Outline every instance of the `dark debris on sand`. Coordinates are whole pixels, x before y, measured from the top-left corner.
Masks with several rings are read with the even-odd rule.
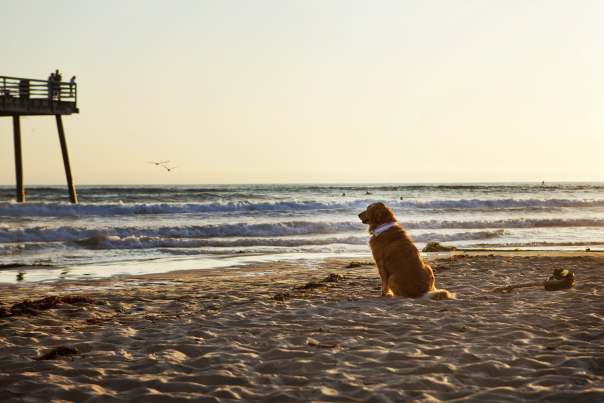
[[[364,266],[371,266],[376,264],[373,262],[364,262],[354,261],[345,266],[347,268],[354,268]]]
[[[456,254],[445,258],[437,259],[435,260],[440,261],[457,261],[463,259],[465,259],[471,257],[467,254]]]
[[[273,298],[274,300],[283,302],[287,300],[291,296],[289,292],[283,292],[276,294]]]
[[[13,316],[19,315],[26,316],[35,316],[38,311],[50,309],[60,304],[92,303],[95,302],[93,298],[82,296],[72,296],[68,295],[63,297],[57,296],[51,296],[43,299],[32,301],[28,299],[25,300],[21,303],[14,304],[11,308],[0,308],[0,317]]]
[[[62,345],[52,349],[42,356],[35,359],[39,361],[44,360],[52,360],[57,359],[61,357],[67,357],[82,354],[80,350],[75,347],[69,347]]]
[[[331,273],[322,281],[325,282],[340,282],[346,279],[347,279],[347,277],[339,274],[337,273]]]
[[[329,301],[338,301],[344,298],[350,300],[357,300],[357,296],[361,294],[367,294],[366,296],[372,295],[376,279],[372,278],[356,277],[345,276],[337,273],[330,273],[325,277],[317,281],[312,281],[308,282],[303,285],[295,286],[288,292],[281,292],[274,295],[271,299],[276,301],[283,302],[293,298],[315,298],[320,297],[311,291],[316,290],[322,294],[326,292],[330,295],[323,295]],[[353,279],[362,281],[348,281]],[[367,263],[372,265],[374,263]]]
[[[431,243],[429,242],[422,250],[422,252],[431,252],[452,251],[457,251],[456,247],[443,246],[436,242],[435,243]]]
[[[554,291],[573,288],[576,283],[576,279],[575,274],[565,269],[561,268],[556,268],[553,273],[553,275],[548,278],[548,281],[555,280],[563,280],[563,283],[545,283],[544,289],[550,291]]]
[[[305,285],[293,287],[293,290],[309,290],[318,288],[322,288],[329,287],[326,283],[338,283],[351,278],[344,276],[337,273],[330,273],[327,277],[322,280],[318,281],[312,281],[305,284]]]
[[[295,287],[292,289],[297,290],[306,290],[320,288],[324,287],[328,287],[329,286],[325,284],[320,282],[312,281],[300,286]]]
[[[339,344],[337,343],[329,344],[317,343],[309,341],[307,344],[308,346],[322,348],[341,348]]]

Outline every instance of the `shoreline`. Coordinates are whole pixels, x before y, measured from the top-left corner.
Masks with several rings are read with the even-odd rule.
[[[71,266],[49,266],[23,265],[3,269],[0,265],[0,286],[12,284],[44,284],[57,282],[87,280],[97,280],[123,276],[138,276],[148,274],[158,274],[179,271],[187,271],[228,270],[265,263],[269,264],[279,262],[311,262],[320,261],[325,258],[348,259],[368,259],[372,256],[368,253],[344,253],[340,254],[328,253],[280,253],[244,253],[209,255],[146,260],[123,261],[116,263],[75,265]],[[23,274],[21,278],[9,279],[19,274]]]
[[[437,287],[457,293],[457,299],[441,301],[379,297],[379,276],[374,265],[345,268],[352,259],[328,259],[306,266],[297,262],[262,263],[235,269],[205,270],[113,277],[107,279],[1,286],[0,309],[27,299],[36,299],[51,295],[76,295],[94,298],[95,303],[62,304],[33,316],[0,317],[0,401],[21,401],[26,397],[43,401],[184,401],[233,402],[238,400],[278,402],[289,401],[420,401],[474,402],[524,400],[590,402],[604,398],[604,299],[604,255],[585,252],[448,253],[424,257],[434,269]],[[577,285],[570,290],[546,291],[536,286],[501,294],[484,292],[499,285],[545,279],[559,266],[577,274]],[[78,348],[82,354],[49,361],[34,360],[60,344]],[[348,277],[341,282],[302,292],[294,288],[326,277],[332,272]]]
[[[8,264],[12,267],[4,267],[0,264],[0,287],[9,285],[22,284],[48,284],[56,282],[107,279],[112,277],[149,275],[176,272],[206,272],[210,270],[231,270],[246,267],[255,267],[259,264],[285,261],[290,263],[300,261],[316,262],[334,259],[372,259],[371,253],[327,253],[278,252],[274,253],[242,253],[218,255],[211,255],[145,260],[124,261],[117,263],[89,264],[68,266],[64,265],[35,264],[31,265],[23,264]],[[604,252],[604,250],[579,251],[575,250],[533,250],[501,249],[497,250],[487,249],[458,249],[454,251],[421,252],[422,259],[431,259],[435,256],[445,255],[453,253],[463,253],[471,255],[478,255],[503,254],[512,255],[520,253],[525,255],[542,254],[565,255],[597,254]]]

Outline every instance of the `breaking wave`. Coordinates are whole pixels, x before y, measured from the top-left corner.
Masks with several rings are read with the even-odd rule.
[[[83,240],[73,241],[78,245],[94,249],[144,249],[167,248],[198,248],[205,247],[222,248],[268,246],[285,247],[296,247],[314,245],[330,245],[339,244],[360,245],[368,243],[369,236],[324,237],[318,238],[305,238],[301,237],[283,238],[245,238],[229,240],[225,239],[181,239],[141,236],[134,236],[122,237],[105,234],[101,234]],[[466,232],[445,235],[441,234],[423,234],[410,237],[415,242],[449,242],[463,240],[475,240],[496,238],[505,234],[505,230]]]
[[[419,200],[401,201],[366,199],[343,202],[333,202],[309,200],[297,201],[277,201],[255,202],[247,201],[200,203],[164,203],[156,204],[118,203],[73,204],[61,202],[34,202],[25,204],[12,202],[0,202],[0,216],[79,216],[112,215],[159,214],[233,212],[268,211],[300,211],[346,209],[365,209],[367,205],[377,201],[382,201],[392,208],[399,209],[447,209],[518,208],[541,207],[556,208],[567,207],[580,208],[604,206],[604,199],[511,199],[472,199],[423,201]]]
[[[252,224],[233,224],[186,226],[149,227],[135,226],[94,228],[67,226],[55,228],[43,227],[12,229],[0,229],[0,242],[30,242],[34,241],[51,242],[77,240],[88,238],[98,235],[108,235],[120,237],[137,236],[157,237],[166,238],[203,238],[226,237],[275,236],[283,236],[331,234],[341,232],[364,231],[366,226],[361,223],[333,223],[296,221],[298,222]]]
[[[228,237],[282,237],[302,235],[322,235],[365,232],[367,227],[359,222],[321,222],[293,221],[287,222],[252,224],[245,223],[229,224],[168,226],[158,227],[144,226],[98,227],[94,228],[73,226],[20,228],[0,227],[0,243],[29,242],[57,242],[78,240],[104,234],[119,237],[140,236],[167,238],[205,238]],[[503,229],[556,227],[560,228],[569,227],[604,227],[604,219],[511,219],[490,221],[485,220],[467,221],[437,221],[399,222],[406,230],[476,229]]]

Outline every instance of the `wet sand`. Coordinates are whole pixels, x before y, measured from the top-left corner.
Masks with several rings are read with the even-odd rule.
[[[510,401],[591,402],[604,400],[604,254],[568,252],[459,253],[430,255],[425,259],[435,269],[436,285],[457,294],[457,299],[441,301],[379,297],[379,276],[374,265],[346,268],[351,259],[330,259],[311,266],[295,263],[268,263],[233,269],[186,271],[140,276],[123,276],[97,280],[0,286],[0,308],[9,308],[16,303],[52,295],[80,295],[95,298],[94,304],[63,304],[32,316],[0,317],[0,402],[96,402],[257,401],[261,402],[328,401],[506,402]],[[576,274],[578,283],[573,289],[551,292],[537,287],[520,289],[504,294],[483,292],[499,285],[543,280],[560,266]],[[34,360],[59,344],[78,348],[82,354],[49,361]],[[303,292],[292,288],[327,277],[331,272],[346,276],[343,281]]]

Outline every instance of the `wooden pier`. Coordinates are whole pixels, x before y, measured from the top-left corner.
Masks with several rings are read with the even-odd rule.
[[[71,203],[77,203],[77,198],[72,176],[66,140],[61,116],[79,113],[77,106],[77,83],[50,81],[0,76],[0,117],[13,117],[13,126],[16,178],[16,200],[21,203],[25,201],[24,193],[22,152],[21,141],[20,116],[55,116],[56,120]]]

